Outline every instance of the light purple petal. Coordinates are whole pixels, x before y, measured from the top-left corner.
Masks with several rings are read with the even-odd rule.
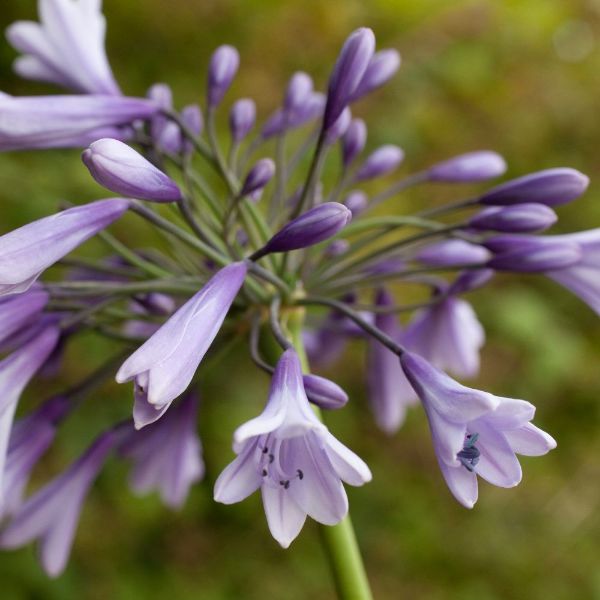
[[[529,456],[541,456],[545,454],[556,447],[556,442],[552,436],[529,422],[520,428],[503,432],[514,453]]]
[[[263,504],[270,532],[277,542],[284,548],[288,548],[291,543],[299,534],[306,520],[306,514],[295,502],[289,493],[282,487],[276,488],[265,484],[262,488],[262,494]]]
[[[257,451],[257,440],[251,440],[245,444],[239,455],[225,468],[219,476],[215,484],[214,491],[214,497],[215,501],[227,504],[231,504],[239,502],[245,499],[260,487],[262,482],[262,478],[259,472],[255,455]]]
[[[478,422],[476,431],[479,435],[477,446],[482,454],[475,469],[479,475],[493,485],[508,488],[516,486],[522,479],[522,471],[518,459],[503,434]]]

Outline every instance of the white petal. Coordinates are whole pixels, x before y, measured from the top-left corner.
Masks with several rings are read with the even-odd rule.
[[[259,488],[262,482],[254,457],[257,441],[248,442],[243,450],[223,471],[219,476],[215,484],[214,491],[214,497],[215,501],[227,504],[232,504],[241,501],[250,495]]]
[[[325,438],[326,445],[325,449],[330,460],[338,476],[349,485],[360,486],[372,480],[372,476],[371,471],[365,462],[353,452],[328,432]]]

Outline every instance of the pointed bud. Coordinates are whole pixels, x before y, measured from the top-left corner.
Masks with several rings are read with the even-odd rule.
[[[474,269],[463,271],[450,286],[447,291],[447,295],[459,295],[483,287],[494,275],[494,271],[491,269]]]
[[[195,136],[200,136],[204,127],[204,122],[202,113],[200,108],[196,103],[183,108],[181,112],[181,117],[183,121]],[[185,152],[189,154],[193,152],[194,148],[193,144],[184,135],[183,147]]]
[[[245,196],[257,191],[261,190],[265,187],[275,174],[275,163],[270,159],[266,158],[258,161],[248,174],[245,180],[240,195]]]
[[[474,229],[499,231],[509,233],[526,233],[544,230],[555,224],[558,218],[555,212],[545,204],[529,203],[511,205],[504,207],[488,207],[477,214],[468,221],[469,226]]]
[[[338,239],[330,243],[325,250],[325,255],[328,257],[335,257],[340,256],[348,251],[350,247],[350,241],[342,239]]]
[[[367,28],[360,28],[351,34],[347,39],[340,53],[329,81],[327,100],[324,117],[323,129],[328,130],[333,124],[348,104],[359,85],[372,58],[375,46],[375,38],[373,32]]]
[[[506,170],[506,164],[503,158],[495,152],[491,151],[476,151],[460,155],[439,163],[431,167],[427,172],[427,177],[430,181],[443,182],[473,182],[490,179],[503,174]]]
[[[256,117],[256,105],[252,99],[240,99],[234,103],[231,109],[229,119],[229,123],[232,139],[237,143],[241,142],[248,134],[254,125]]]
[[[334,202],[328,202],[312,208],[287,224],[260,250],[254,255],[253,261],[269,253],[278,252],[286,252],[315,245],[333,236],[349,223],[352,217],[351,212],[342,204]]]
[[[490,252],[485,248],[480,245],[457,239],[451,239],[437,242],[427,246],[418,253],[415,258],[422,263],[431,266],[437,266],[444,267],[482,263],[490,258]]]
[[[215,107],[221,102],[225,94],[231,85],[238,69],[240,60],[238,50],[229,45],[222,45],[216,49],[211,58],[209,68],[207,94],[208,103],[210,107]]]
[[[364,162],[358,171],[355,178],[356,181],[363,181],[379,177],[387,174],[396,169],[400,164],[404,158],[404,154],[403,150],[396,146],[392,145],[384,145],[373,152]]]
[[[315,375],[309,374],[303,376],[303,382],[305,391],[309,401],[323,409],[330,410],[335,410],[341,408],[347,404],[349,398],[345,391],[335,383],[325,378]]]
[[[300,109],[305,104],[313,90],[313,83],[311,77],[307,74],[303,72],[296,72],[291,78],[287,88],[284,103],[284,110],[288,113],[292,113]]]
[[[307,99],[292,112],[287,112],[281,109],[277,111],[267,119],[261,131],[261,138],[266,139],[282,133],[285,131],[299,127],[310,121],[318,118],[322,116],[325,103],[325,96],[318,92],[314,92],[309,95]]]
[[[367,128],[365,122],[361,119],[353,119],[347,129],[342,140],[342,159],[344,167],[348,167],[362,151],[366,143],[367,135]]]
[[[325,143],[332,146],[339,138],[345,134],[350,124],[352,117],[350,109],[347,106],[342,112],[338,118],[328,130],[325,136]]]
[[[344,201],[345,206],[352,212],[353,218],[359,214],[364,211],[367,206],[368,202],[368,198],[366,194],[360,190],[351,191],[346,197]]]
[[[562,269],[578,263],[582,257],[582,250],[576,243],[542,238],[537,239],[533,238],[516,240],[511,249],[507,249],[496,254],[487,264],[490,268],[501,271],[524,272],[544,272]],[[493,240],[489,244],[494,245]]]
[[[554,206],[566,203],[575,199],[584,193],[589,183],[589,178],[578,171],[570,168],[555,168],[537,172],[511,180],[496,187],[479,197],[479,203],[489,205],[505,205],[536,202],[550,206]]]
[[[388,49],[377,52],[373,55],[364,75],[352,97],[352,102],[382,86],[395,74],[400,66],[401,58],[398,52],[393,49]]]
[[[116,193],[127,197],[159,202],[179,201],[181,197],[181,192],[175,182],[129,146],[117,140],[107,138],[96,141],[82,153],[82,159],[93,177],[99,184]]]

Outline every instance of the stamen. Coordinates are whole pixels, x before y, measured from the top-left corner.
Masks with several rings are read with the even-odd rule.
[[[475,445],[478,439],[479,435],[475,433],[473,434],[467,434],[463,449],[457,454],[457,458],[466,469],[470,472],[474,472],[474,467],[478,464],[480,456],[480,450]]]

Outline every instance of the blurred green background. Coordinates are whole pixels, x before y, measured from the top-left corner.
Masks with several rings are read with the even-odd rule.
[[[380,47],[397,47],[404,63],[393,82],[354,111],[369,120],[369,147],[388,142],[400,144],[407,152],[406,173],[462,151],[491,147],[507,157],[510,177],[544,167],[570,165],[592,176],[591,189],[581,201],[559,209],[561,232],[600,225],[600,2],[596,0],[447,1],[271,0],[106,0],[109,56],[121,86],[129,95],[143,95],[150,84],[165,80],[173,86],[178,106],[200,99],[209,54],[219,43],[232,43],[242,51],[242,69],[229,97],[254,96],[263,117],[278,104],[287,77],[297,68],[310,72],[322,88],[344,36],[362,24],[374,28]],[[330,429],[371,464],[375,480],[363,489],[349,489],[353,516],[376,598],[576,600],[600,597],[600,543],[599,328],[597,316],[575,298],[541,278],[504,277],[472,298],[488,334],[479,386],[499,394],[529,399],[539,407],[536,422],[559,440],[558,449],[542,459],[523,458],[524,480],[518,488],[504,491],[482,483],[477,507],[469,512],[453,501],[438,471],[423,415],[414,410],[400,433],[388,439],[377,431],[367,413],[361,369],[362,347],[355,345],[331,374],[352,394],[351,405],[328,418]],[[84,512],[68,572],[55,582],[41,574],[31,548],[0,556],[0,597],[11,600],[198,599],[332,599],[332,587],[314,523],[309,523],[289,551],[282,551],[269,536],[258,497],[228,508],[211,501],[212,482],[232,456],[229,445],[233,428],[261,408],[268,383],[239,350],[215,368],[205,370],[200,428],[205,448],[208,480],[195,488],[181,513],[167,512],[155,497],[135,499],[126,488],[127,467],[114,461],[99,480]],[[80,164],[77,151],[1,154],[2,232],[51,212],[61,198],[79,202],[99,197],[100,192]],[[45,466],[52,473],[71,460],[103,424],[129,413],[130,390],[107,386],[66,426]],[[90,371],[113,346],[89,336],[69,348],[62,384]],[[18,80],[10,71],[14,52],[6,44],[0,45],[0,89],[15,95],[45,93],[47,87]],[[34,0],[3,0],[0,25],[35,16]],[[429,188],[410,199],[414,206],[446,198],[462,198],[472,190]],[[30,389],[29,403],[48,391],[48,384]],[[123,226],[115,231],[126,241],[130,231]]]

